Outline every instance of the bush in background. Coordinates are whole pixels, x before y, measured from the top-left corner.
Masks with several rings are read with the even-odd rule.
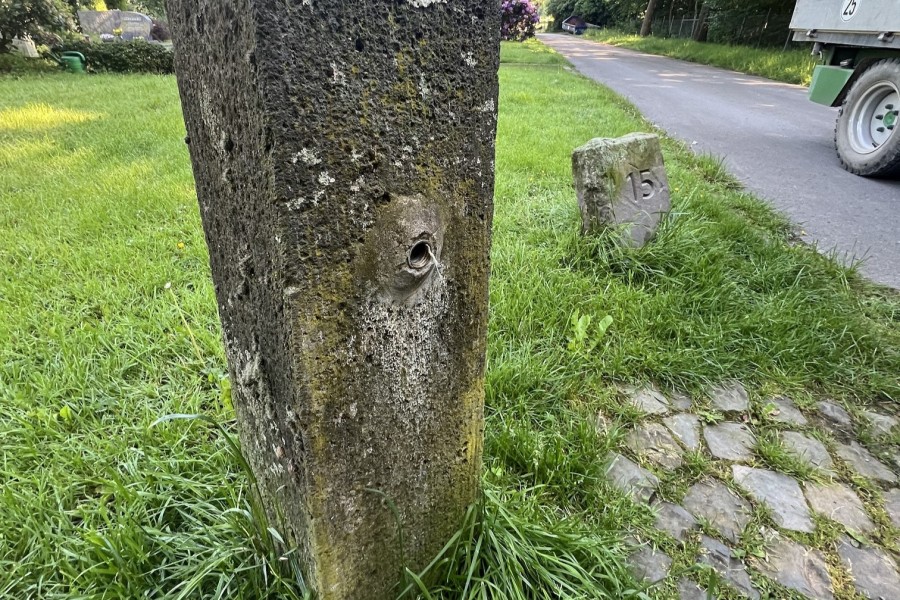
[[[0,54],[0,74],[29,74],[51,72],[58,70],[56,65],[47,60],[35,58],[28,58],[16,52],[9,52],[11,53]]]
[[[539,20],[538,10],[530,0],[503,0],[501,7],[501,39],[508,41],[523,41],[535,35],[535,27]]]
[[[173,58],[172,53],[162,45],[136,40],[129,42],[95,43],[84,41],[68,42],[53,48],[53,54],[58,54],[65,51],[76,51],[81,53],[85,56],[88,72],[145,73],[170,74],[174,73]]]

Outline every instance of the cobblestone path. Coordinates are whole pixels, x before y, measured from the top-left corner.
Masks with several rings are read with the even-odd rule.
[[[686,600],[716,598],[809,598],[819,600],[871,599],[900,600],[900,575],[898,569],[900,526],[900,421],[889,408],[850,407],[824,398],[799,405],[787,397],[751,399],[741,383],[731,382],[709,389],[706,397],[692,399],[677,393],[664,394],[651,387],[624,391],[628,405],[642,416],[638,423],[624,434],[620,451],[609,457],[608,481],[638,504],[650,506],[653,525],[634,532],[634,549],[629,561],[636,577],[647,585],[650,596]]]

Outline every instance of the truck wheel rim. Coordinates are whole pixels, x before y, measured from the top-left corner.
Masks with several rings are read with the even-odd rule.
[[[889,81],[884,81],[871,86],[855,104],[849,120],[849,139],[854,151],[860,154],[870,154],[876,151],[887,142],[900,126],[900,91],[896,85]]]

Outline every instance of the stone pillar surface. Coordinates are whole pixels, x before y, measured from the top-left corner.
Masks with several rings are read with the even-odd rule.
[[[484,376],[500,29],[498,0],[293,0],[169,0],[168,9],[175,40],[176,66],[196,184],[223,329],[243,450],[258,478],[273,523],[303,557],[311,584],[324,599],[393,599],[403,563],[415,571],[424,567],[455,531],[467,506],[477,498],[482,453]],[[385,496],[397,507],[402,536]]]
[[[589,233],[612,227],[621,230],[623,243],[635,247],[642,247],[652,239],[662,218],[671,208],[669,185],[658,135],[642,133],[635,133],[617,139],[597,138],[574,150],[572,159],[575,188],[582,217],[583,233]]]

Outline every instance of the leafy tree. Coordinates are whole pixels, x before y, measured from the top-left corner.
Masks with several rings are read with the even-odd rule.
[[[165,20],[167,17],[165,0],[132,0],[130,3],[133,10],[156,18]]]
[[[69,7],[61,0],[0,0],[0,54],[11,51],[13,38],[29,36],[37,38],[43,37],[50,33],[56,33],[71,29],[73,25],[72,17]]]

